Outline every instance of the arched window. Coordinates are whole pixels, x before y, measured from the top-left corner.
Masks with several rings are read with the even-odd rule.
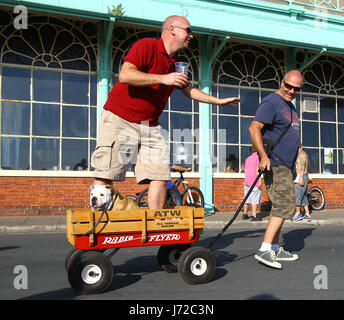
[[[220,97],[240,97],[241,101],[237,106],[231,107],[221,107],[213,106],[212,111],[212,125],[214,132],[214,153],[215,157],[214,162],[214,170],[219,173],[224,172],[236,173],[241,172],[241,167],[245,160],[250,154],[250,149],[251,141],[248,130],[261,100],[267,95],[279,88],[282,79],[285,71],[285,50],[279,47],[271,47],[233,42],[229,42],[215,60],[213,67],[214,94]]]
[[[96,131],[97,81],[96,73],[97,65],[97,49],[98,27],[94,22],[66,19],[60,19],[52,16],[30,15],[28,29],[15,30],[13,24],[12,12],[0,10],[0,66],[1,84],[0,88],[1,116],[1,170],[58,170],[89,169],[90,156],[95,146]],[[83,166],[77,166],[83,159]]]
[[[344,174],[344,69],[344,58],[330,55],[326,55],[321,57],[311,64],[304,72],[304,84],[298,102],[300,109],[300,118],[302,126],[301,132],[304,149],[308,153],[310,161],[309,170],[312,173],[321,173],[325,170],[334,174]],[[300,63],[304,60],[302,51],[298,56]]]

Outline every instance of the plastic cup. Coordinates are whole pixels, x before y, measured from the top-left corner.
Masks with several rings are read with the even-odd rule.
[[[186,75],[188,74],[188,72],[189,64],[186,62],[176,62],[175,65],[176,72],[183,73]]]

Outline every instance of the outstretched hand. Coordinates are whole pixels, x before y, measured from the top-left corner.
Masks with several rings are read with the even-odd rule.
[[[232,98],[227,98],[219,99],[219,101],[218,105],[221,106],[233,106],[234,104],[238,104],[240,102],[240,98],[236,97],[230,97]]]

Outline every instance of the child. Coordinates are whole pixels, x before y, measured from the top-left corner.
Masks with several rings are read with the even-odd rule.
[[[246,159],[245,164],[245,172],[244,189],[245,197],[248,192],[250,188],[253,184],[258,174],[259,158],[257,151],[252,144],[251,149],[252,154]],[[262,219],[257,217],[257,206],[260,202],[261,198],[261,181],[259,180],[256,184],[250,195],[246,201],[244,205],[244,210],[243,219],[248,219],[248,208],[250,203],[252,206],[252,212],[251,221],[261,221]]]

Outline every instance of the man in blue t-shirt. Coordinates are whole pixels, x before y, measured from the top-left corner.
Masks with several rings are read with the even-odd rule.
[[[273,268],[281,269],[283,265],[278,261],[293,261],[298,259],[298,255],[285,251],[279,244],[279,237],[281,229],[285,219],[291,219],[295,209],[295,191],[293,181],[292,172],[298,153],[298,148],[300,144],[299,121],[297,114],[292,102],[300,92],[303,82],[303,78],[300,72],[296,70],[292,70],[286,74],[281,83],[280,89],[264,98],[259,107],[249,129],[252,142],[256,148],[260,157],[259,170],[267,170],[264,175],[264,179],[267,191],[272,204],[268,225],[265,233],[263,242],[255,257],[259,261]],[[263,139],[268,139],[273,142],[277,141],[291,122],[291,125],[279,142],[274,148],[270,159],[264,149]]]

